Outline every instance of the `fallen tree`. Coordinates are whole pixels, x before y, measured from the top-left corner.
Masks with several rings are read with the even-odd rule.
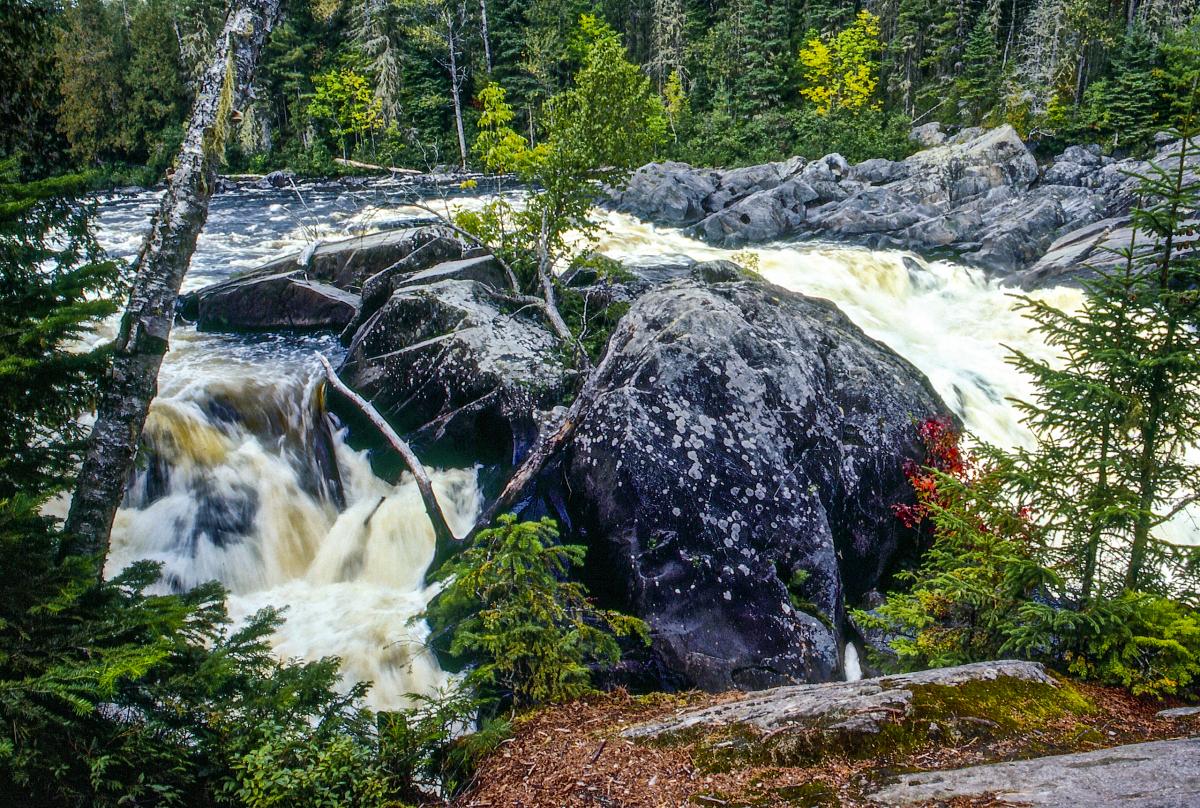
[[[318,354],[329,384],[361,411],[398,453],[413,476],[434,530],[440,556],[451,543],[471,542],[480,531],[489,527],[497,517],[509,509],[561,448],[570,441],[584,416],[601,392],[616,353],[615,339],[610,341],[600,362],[587,377],[571,405],[561,417],[541,429],[531,448],[513,472],[496,498],[482,510],[471,529],[459,537],[450,528],[435,494],[428,471],[406,441],[402,439],[372,404],[349,388],[340,378],[325,356]]]
[[[65,527],[68,537],[61,552],[96,556],[102,569],[114,516],[123,497],[151,400],[157,392],[157,380],[173,322],[175,302],[206,218],[233,113],[245,99],[262,49],[281,12],[281,0],[233,0],[209,67],[203,74],[188,127],[164,196],[135,265],[135,273],[128,303],[112,348],[112,359]]]

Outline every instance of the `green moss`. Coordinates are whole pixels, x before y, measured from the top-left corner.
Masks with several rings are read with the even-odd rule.
[[[1023,737],[1061,718],[1091,714],[1095,708],[1076,690],[1064,681],[1057,687],[1004,676],[997,680],[968,682],[960,685],[911,685],[912,708],[909,714],[870,733],[817,727],[773,734],[765,737],[747,724],[720,728],[696,727],[655,741],[655,745],[690,746],[696,767],[709,772],[724,772],[751,766],[781,765],[786,766],[813,765],[833,756],[898,761],[935,743],[961,743],[976,738],[988,742],[1018,735]],[[1085,732],[1064,740],[1071,745],[1086,743]]]
[[[1076,690],[1064,681],[1057,687],[1050,687],[1040,683],[1005,677],[991,681],[974,681],[956,685],[922,685],[913,687],[913,720],[940,722],[962,719],[973,719],[994,722],[1000,729],[1012,731],[1027,729],[1070,715],[1084,715],[1094,711],[1094,707]]]

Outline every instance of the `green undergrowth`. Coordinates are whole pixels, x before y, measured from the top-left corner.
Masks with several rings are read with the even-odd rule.
[[[936,744],[959,745],[976,740],[988,744],[1016,738],[1027,739],[1030,746],[1078,745],[1088,740],[1087,731],[1067,730],[1068,738],[1063,738],[1054,725],[1072,717],[1082,719],[1095,711],[1095,707],[1077,690],[1064,680],[1056,687],[1006,676],[998,680],[970,682],[958,685],[910,685],[913,703],[908,713],[882,725],[877,732],[855,731],[835,726],[815,726],[764,735],[751,726],[740,724],[720,728],[697,727],[648,742],[655,745],[690,747],[695,764],[703,770],[716,773],[754,766],[812,766],[831,758],[871,759],[900,767],[908,757]]]

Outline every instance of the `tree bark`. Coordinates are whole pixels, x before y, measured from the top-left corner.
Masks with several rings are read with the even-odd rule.
[[[493,65],[488,24],[487,9],[487,0],[480,0],[481,30],[482,42],[484,49],[486,72],[490,75],[493,70]]]
[[[102,571],[113,519],[123,497],[150,403],[157,390],[157,376],[168,345],[176,299],[205,219],[230,123],[230,113],[245,101],[261,49],[280,14],[281,0],[234,0],[210,65],[202,77],[188,127],[166,192],[138,258],[131,294],[113,348],[112,368],[105,383],[66,524],[67,537],[62,552],[96,556]]]
[[[460,157],[461,168],[465,170],[467,163],[467,148],[465,138],[460,87],[463,79],[460,75],[457,62],[458,58],[457,50],[458,44],[455,27],[456,21],[453,15],[455,11],[449,10],[447,17],[448,69],[450,76],[452,99]]]

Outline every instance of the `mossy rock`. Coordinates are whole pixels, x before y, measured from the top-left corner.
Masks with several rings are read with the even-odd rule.
[[[703,710],[685,712],[664,722],[631,728],[626,735],[653,744],[691,747],[696,764],[709,772],[768,765],[801,766],[814,764],[832,756],[897,761],[923,747],[939,743],[961,744],[976,739],[986,742],[1030,736],[1064,718],[1089,714],[1095,708],[1068,683],[1054,679],[1035,663],[1005,662],[953,668],[859,682],[777,688]]]

